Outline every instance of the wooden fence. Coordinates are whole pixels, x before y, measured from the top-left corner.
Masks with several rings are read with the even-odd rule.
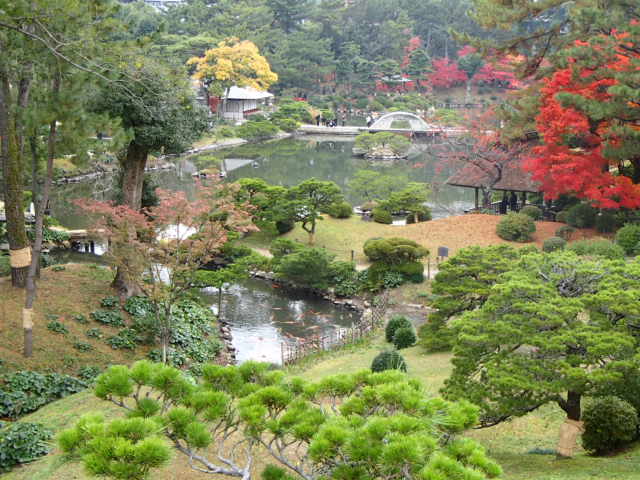
[[[384,325],[384,321],[389,299],[389,294],[386,289],[378,298],[377,302],[371,309],[369,314],[365,311],[359,322],[351,328],[339,328],[329,333],[316,335],[303,339],[298,339],[281,342],[281,361],[283,366],[294,363],[314,353],[336,349],[356,342],[367,337],[378,328]]]

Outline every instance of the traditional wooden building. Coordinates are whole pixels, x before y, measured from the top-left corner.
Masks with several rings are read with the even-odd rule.
[[[527,203],[527,193],[535,194],[541,191],[538,184],[532,180],[530,173],[523,170],[519,161],[515,160],[502,166],[500,173],[492,163],[479,160],[475,163],[468,163],[445,182],[449,185],[475,189],[475,210],[481,209],[480,190],[490,188],[494,191],[500,191],[509,193],[513,192],[518,196],[517,211]]]
[[[221,117],[232,121],[241,122],[251,115],[265,113],[271,106],[273,95],[266,91],[261,91],[248,87],[243,87],[232,86],[224,102],[222,97],[209,97],[210,105],[212,113],[219,113]],[[224,111],[222,109],[224,104]]]

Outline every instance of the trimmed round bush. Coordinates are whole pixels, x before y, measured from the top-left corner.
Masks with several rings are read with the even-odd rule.
[[[600,233],[613,233],[616,229],[618,225],[618,221],[616,215],[610,212],[602,212],[596,217],[595,226],[596,230]]]
[[[522,242],[522,243],[531,241],[533,232],[534,233],[536,229],[534,221],[530,216],[520,213],[510,213],[503,217],[496,228],[496,232],[499,237],[505,240],[511,241]]]
[[[422,283],[424,280],[424,265],[420,262],[414,261],[416,262],[406,262],[396,265],[394,265],[393,270],[399,273],[408,281],[414,283]]]
[[[555,221],[561,223],[567,223],[568,211],[566,210],[562,210],[564,211],[561,211],[556,214]]]
[[[535,221],[536,220],[540,220],[542,217],[542,211],[539,207],[532,205],[526,205],[521,209],[519,213],[521,213],[530,217]]]
[[[542,249],[545,252],[549,253],[557,250],[561,250],[565,248],[567,241],[560,237],[550,237],[544,241]]]
[[[394,338],[395,334],[398,329],[405,328],[413,328],[411,322],[405,316],[396,315],[391,318],[387,324],[385,328],[385,337],[387,342],[392,342]]]
[[[416,344],[417,338],[414,328],[412,326],[409,328],[398,328],[395,333],[393,337],[393,343],[398,350],[410,347]]]
[[[585,407],[582,417],[584,424],[585,430],[582,436],[582,442],[585,449],[597,455],[606,454],[621,448],[635,439],[639,422],[638,414],[631,404],[615,396],[607,396],[594,399]]]
[[[379,207],[372,210],[372,217],[375,222],[383,224],[392,224],[393,220],[390,212],[382,208]]]
[[[586,256],[599,256],[611,259],[622,259],[625,255],[623,248],[606,239],[594,239],[590,240],[582,240],[573,242],[567,245],[567,250],[575,252],[577,255]]]
[[[591,228],[595,226],[596,218],[598,213],[596,209],[587,203],[582,203],[573,206],[567,210],[567,223],[572,226],[578,228]]]
[[[292,220],[280,220],[282,221],[277,221],[275,222],[275,226],[279,234],[284,234],[292,230],[295,226],[295,222]]]
[[[624,251],[626,255],[634,255],[639,253],[640,247],[640,224],[626,224],[616,233],[616,242]]]
[[[572,227],[568,225],[562,225],[564,226],[558,228],[555,233],[555,236],[564,239],[565,241],[569,241],[575,232],[575,228]]]
[[[406,360],[396,351],[383,351],[374,358],[370,367],[373,372],[379,372],[387,370],[398,370],[406,372],[407,368]]]
[[[339,202],[333,204],[328,207],[327,212],[331,217],[342,219],[351,217],[353,213],[353,208],[349,203],[345,201],[346,202]]]
[[[298,129],[300,125],[295,119],[289,118],[276,118],[271,121],[277,126],[277,127],[286,132],[292,132]]]

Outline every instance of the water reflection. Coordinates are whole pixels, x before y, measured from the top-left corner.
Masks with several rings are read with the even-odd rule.
[[[352,311],[339,308],[324,300],[297,292],[284,291],[268,282],[255,279],[250,279],[232,286],[223,292],[222,318],[230,322],[234,346],[237,350],[240,363],[249,359],[277,363],[281,363],[281,342],[327,334],[337,329],[350,327],[357,319],[359,314]],[[216,314],[218,296],[217,289],[212,288],[203,290],[201,295]]]

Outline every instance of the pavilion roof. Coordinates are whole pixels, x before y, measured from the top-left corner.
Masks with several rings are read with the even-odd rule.
[[[521,161],[515,160],[503,166],[502,179],[493,186],[494,190],[527,192],[536,193],[540,192],[539,185],[532,180],[530,172],[524,171],[521,167]],[[491,182],[491,176],[495,170],[491,163],[486,162],[486,167],[480,163],[476,164],[467,163],[457,172],[450,177],[445,183],[454,186],[477,188],[484,186],[488,186]]]

